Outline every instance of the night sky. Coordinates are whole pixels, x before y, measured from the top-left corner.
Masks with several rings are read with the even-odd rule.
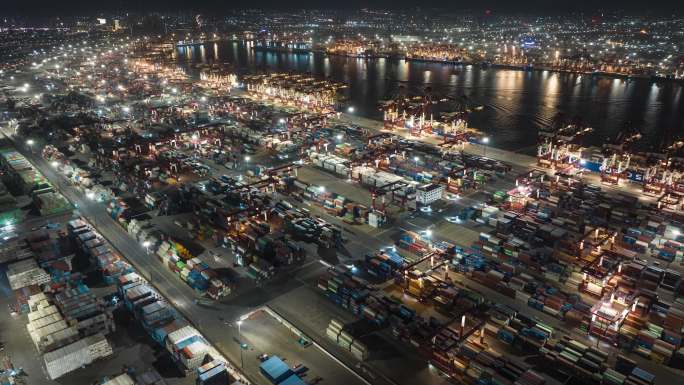
[[[632,13],[645,14],[684,13],[680,0],[508,0],[486,0],[480,1],[436,0],[350,0],[346,1],[286,0],[54,0],[0,0],[0,13],[5,14],[16,14],[26,16],[33,14],[53,14],[57,15],[80,14],[88,14],[99,11],[128,11],[137,12],[190,10],[195,11],[224,11],[237,8],[258,8],[281,9],[315,8],[356,9],[363,7],[376,8],[409,8],[418,5],[424,8],[438,8],[479,12],[488,9],[495,13],[565,13],[572,11],[596,12],[602,10],[622,10]]]

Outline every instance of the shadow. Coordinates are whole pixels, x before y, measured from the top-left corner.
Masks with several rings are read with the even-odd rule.
[[[371,334],[359,339],[368,347],[369,353],[370,351],[369,361],[378,361],[387,360],[399,357],[403,354],[401,351],[377,334]]]
[[[319,245],[317,249],[317,254],[322,260],[331,264],[336,265],[340,262],[338,257],[337,256],[337,249],[333,248],[325,248]]]
[[[164,378],[184,378],[185,374],[181,371],[168,353],[164,352],[164,353],[158,355],[156,359],[152,365],[155,370]]]

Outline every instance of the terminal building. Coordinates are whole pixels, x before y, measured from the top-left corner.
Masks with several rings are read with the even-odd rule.
[[[437,184],[424,184],[426,185],[419,186],[416,191],[416,199],[417,203],[424,205],[428,205],[442,198],[445,191],[445,186]]]

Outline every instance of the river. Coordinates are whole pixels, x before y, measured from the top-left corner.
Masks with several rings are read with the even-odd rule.
[[[378,101],[401,93],[422,95],[429,86],[435,96],[460,97],[464,94],[473,106],[485,106],[470,115],[470,125],[483,131],[490,137],[492,146],[533,154],[539,128],[550,124],[556,114],[562,113],[569,117],[580,116],[594,131],[584,139],[584,145],[600,145],[609,137],[613,137],[626,125],[640,129],[644,135],[639,147],[644,149],[657,148],[665,141],[684,137],[684,84],[668,82],[656,83],[646,79],[621,79],[545,71],[526,71],[475,66],[458,66],[438,63],[416,62],[394,59],[366,59],[327,55],[319,53],[283,53],[256,51],[251,48],[251,43],[225,41],[206,45],[177,48],[177,60],[183,65],[215,62],[230,63],[238,73],[271,70],[304,72],[348,83],[348,104],[355,106],[355,113],[371,118],[382,118],[377,106]]]

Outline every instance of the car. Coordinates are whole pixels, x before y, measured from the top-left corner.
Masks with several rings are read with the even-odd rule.
[[[432,208],[429,206],[424,206],[420,208],[420,211],[424,213],[430,213],[432,212]]]
[[[451,200],[452,201],[460,199],[460,195],[458,194],[448,193],[447,191],[444,196],[447,200]]]
[[[461,219],[457,216],[448,216],[450,217],[445,217],[445,220],[451,223],[461,223]]]
[[[258,354],[257,358],[260,362],[264,362],[264,361],[268,360],[269,356],[267,353],[263,353],[259,355]]]

